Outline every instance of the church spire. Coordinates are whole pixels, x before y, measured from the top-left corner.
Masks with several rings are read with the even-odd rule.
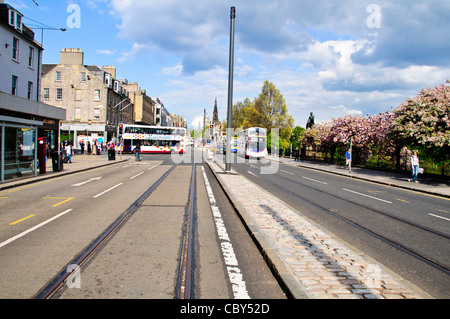
[[[218,113],[217,102],[217,98],[215,98],[215,103],[214,107],[213,118],[212,122],[215,124],[219,122]]]

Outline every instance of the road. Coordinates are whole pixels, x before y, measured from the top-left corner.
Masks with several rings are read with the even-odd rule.
[[[0,298],[32,298],[58,274],[66,269],[71,261],[78,255],[169,169],[174,164],[168,155],[143,155],[140,162],[132,161],[53,179],[0,192]],[[137,211],[93,258],[81,271],[78,281],[74,281],[58,294],[57,298],[152,298],[173,299],[176,284],[186,203],[193,160],[180,163],[160,186],[145,200]],[[197,164],[197,206],[195,230],[195,298],[222,299],[232,299],[238,297],[260,298],[281,299],[285,296],[262,257],[207,167],[202,169],[203,164]],[[211,208],[211,194],[221,215],[221,234],[217,232],[218,221]],[[239,265],[231,269],[226,263],[231,248]],[[224,229],[229,237],[225,251],[222,238]],[[213,192],[207,193],[207,184]],[[236,283],[238,276],[241,281]]]
[[[272,165],[269,161],[263,160],[241,163],[235,158],[232,166],[236,171],[288,204],[300,213],[320,225],[364,254],[367,255],[436,298],[450,298],[450,277],[448,271],[450,267],[450,247],[449,243],[450,227],[449,199],[363,181],[323,172],[280,163],[274,174],[261,174],[263,168]],[[433,262],[445,266],[447,270],[442,270],[435,266]],[[428,259],[425,261],[415,253]]]

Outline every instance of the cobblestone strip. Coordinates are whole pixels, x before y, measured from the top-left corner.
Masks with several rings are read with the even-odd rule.
[[[240,205],[247,213],[266,240],[273,248],[286,267],[294,276],[296,281],[307,293],[308,297],[318,299],[354,299],[421,299],[420,295],[408,288],[377,265],[347,247],[333,238],[321,229],[309,222],[277,198],[271,195],[253,183],[238,174],[220,174],[219,179],[223,182],[233,198],[238,199]],[[216,171],[222,170],[218,165]],[[215,164],[211,164],[213,168]]]

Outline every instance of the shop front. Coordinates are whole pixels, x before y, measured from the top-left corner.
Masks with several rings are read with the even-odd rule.
[[[0,118],[0,134],[1,146],[0,157],[1,163],[0,167],[1,179],[2,184],[4,181],[20,177],[31,176],[37,176],[38,170],[37,154],[38,136],[37,131],[42,122],[29,120],[20,120],[20,122],[13,118],[9,118],[2,116]]]
[[[60,121],[65,119],[66,114],[65,110],[36,101],[32,101],[1,92],[0,93],[0,183],[4,183],[18,178],[29,177],[36,177],[37,175],[46,173],[46,163],[52,150],[58,150],[59,128]]]

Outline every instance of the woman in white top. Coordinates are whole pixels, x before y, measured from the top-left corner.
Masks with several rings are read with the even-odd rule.
[[[419,159],[417,155],[417,151],[413,151],[413,154],[410,159],[411,165],[412,174],[412,178],[417,184],[417,178],[419,166]],[[411,181],[411,179],[408,180]]]

